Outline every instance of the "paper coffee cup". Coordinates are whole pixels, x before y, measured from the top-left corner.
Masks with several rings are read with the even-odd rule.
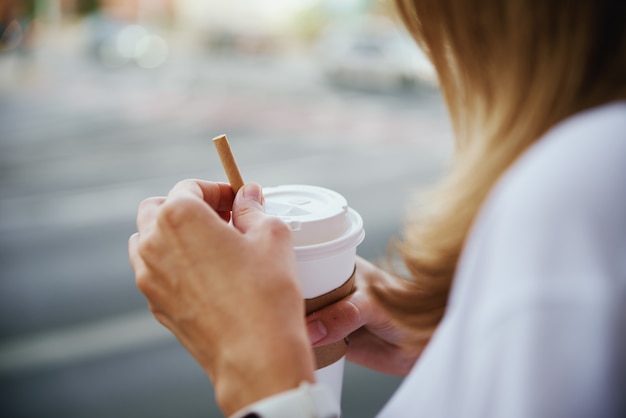
[[[329,294],[339,288],[346,289],[347,282],[353,274],[355,267],[356,248],[362,241],[365,235],[362,218],[356,211],[349,207],[345,198],[337,192],[321,187],[306,185],[284,185],[264,188],[265,206],[266,213],[277,217],[284,221],[291,229],[293,243],[303,295],[307,301]],[[335,359],[331,358],[332,363],[320,368],[316,371],[316,380],[328,386],[335,395],[339,404],[341,400],[345,356]]]

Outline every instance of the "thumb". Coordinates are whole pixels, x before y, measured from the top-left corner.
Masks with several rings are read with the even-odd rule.
[[[370,308],[367,298],[358,290],[356,292],[342,300],[319,310],[306,317],[306,324],[310,342],[315,346],[326,345],[341,340],[365,324],[367,315]]]
[[[232,213],[233,223],[235,227],[243,232],[247,232],[253,224],[261,218],[265,216],[264,209],[264,199],[261,186],[255,183],[247,183],[238,191],[233,204]]]

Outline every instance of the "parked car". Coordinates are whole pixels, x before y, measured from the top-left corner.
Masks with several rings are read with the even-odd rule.
[[[321,69],[325,77],[335,85],[360,89],[393,91],[411,88],[419,83],[436,84],[436,76],[432,65],[422,50],[418,48],[409,36],[389,21],[368,20],[354,25],[333,26],[324,31],[316,45]]]

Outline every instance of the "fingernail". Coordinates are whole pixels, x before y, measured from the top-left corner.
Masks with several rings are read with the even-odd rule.
[[[328,333],[326,328],[322,322],[323,321],[315,320],[307,323],[307,329],[309,337],[311,344],[314,344],[323,339]]]
[[[243,197],[248,200],[253,200],[262,203],[263,195],[261,187],[255,183],[248,183],[243,186]]]

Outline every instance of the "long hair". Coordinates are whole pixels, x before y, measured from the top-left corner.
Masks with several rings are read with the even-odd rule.
[[[397,287],[374,286],[374,295],[399,323],[412,327],[436,326],[444,312],[450,287],[467,234],[478,211],[493,185],[506,169],[532,144],[558,122],[584,109],[626,97],[626,2],[618,0],[395,0],[400,17],[415,40],[430,58],[437,72],[440,88],[446,103],[455,133],[455,154],[449,171],[435,189],[425,195],[411,208],[398,250],[411,276]]]

